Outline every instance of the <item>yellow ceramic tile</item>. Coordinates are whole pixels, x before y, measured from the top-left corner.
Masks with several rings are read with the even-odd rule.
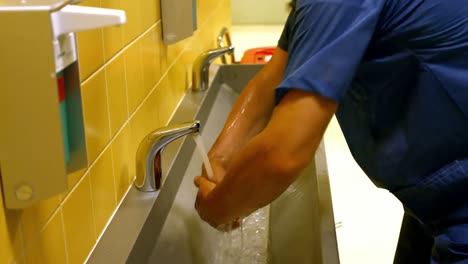
[[[64,263],[64,245],[59,242],[65,233],[70,263],[82,263],[88,254],[96,239],[96,224],[101,228],[117,202],[111,198],[114,191],[120,200],[134,175],[134,157],[138,144],[147,133],[167,123],[188,84],[187,72],[194,57],[204,50],[214,47],[216,34],[226,24],[230,25],[229,8],[218,8],[231,1],[199,1],[199,28],[194,37],[168,47],[162,45],[160,23],[137,43],[133,43],[125,53],[125,60],[118,59],[106,67],[109,99],[106,93],[106,78],[102,71],[83,85],[84,111],[89,162],[92,163],[108,142],[111,134],[115,133],[128,116],[128,112],[117,110],[124,104],[122,88],[122,64],[125,63],[128,85],[128,110],[133,113],[164,72],[169,71],[167,75],[134,116],[131,121],[118,135],[111,147],[95,165],[88,175],[83,176],[85,169],[69,175],[70,187],[74,186],[81,178],[85,177],[63,204],[63,213],[65,230],[61,230],[60,218],[54,216],[39,238],[38,246],[27,251],[28,262],[33,262],[37,259],[45,259],[45,263],[53,256],[57,263]],[[118,5],[127,12],[128,23],[121,28],[90,31],[79,33],[78,38],[81,79],[86,79],[109,58],[159,20],[159,4],[149,0],[134,1],[126,0],[92,0],[83,2],[84,5],[118,8]],[[16,259],[21,261],[22,251],[19,215],[0,208],[0,263],[8,263]],[[61,200],[54,198],[24,212],[25,235],[39,228]],[[116,187],[112,183],[112,173],[107,173],[112,166],[114,161]],[[169,68],[182,51],[182,58]],[[35,214],[39,220],[28,222]],[[91,196],[94,200],[95,208],[93,213],[93,202]],[[107,107],[107,99],[111,103]],[[93,193],[90,186],[92,180]],[[109,125],[109,114],[111,121]]]
[[[130,121],[132,132],[132,136],[131,153],[135,153],[141,140],[153,130],[158,128],[162,125],[160,124],[157,111],[159,107],[158,104],[157,99],[159,96],[155,90],[143,104],[141,108],[138,110]]]
[[[213,36],[213,31],[209,30],[209,25],[201,30],[200,31],[199,36],[200,40],[198,41],[201,45],[202,51],[209,50],[207,49],[212,49],[216,47],[216,36]]]
[[[175,44],[167,46],[165,46],[167,59],[167,67],[170,67],[180,54],[189,44],[195,43],[199,40],[193,42],[194,38],[188,38],[186,39],[181,41]],[[198,45],[200,44],[196,44],[194,45]]]
[[[160,127],[161,125],[158,113],[159,109],[158,105],[160,96],[161,96],[156,86],[156,89],[149,95],[147,100],[142,107],[143,111],[148,113],[146,118],[150,124],[149,123],[150,130],[153,130]]]
[[[199,42],[195,41],[185,49],[182,55],[182,59],[186,65],[188,71],[189,79],[189,84],[191,84],[192,78],[191,80],[192,73],[192,69],[193,63],[196,59],[202,52],[202,48],[200,44],[195,44]]]
[[[107,27],[103,29],[104,47],[104,58],[106,61],[113,56],[120,50],[124,47],[124,37],[123,26],[113,26],[111,27]],[[122,9],[122,5],[121,1],[125,0],[101,0],[101,4],[103,8]]]
[[[100,234],[108,221],[116,206],[116,199],[115,182],[113,170],[112,155],[111,148],[108,148],[98,160],[94,166],[90,170],[90,175],[92,196],[94,212],[94,216],[97,233]]]
[[[158,49],[156,32],[154,29],[149,31],[140,39],[141,51],[141,59],[143,67],[144,87],[144,91],[145,97],[151,89],[155,86],[160,77],[159,63],[157,60],[159,51]]]
[[[150,98],[154,98],[152,95],[157,93],[153,93],[148,100],[144,102],[141,108],[136,112],[131,121],[132,132],[132,136],[136,139],[138,143],[150,132],[158,127],[159,121],[157,110],[157,106],[151,104]]]
[[[93,209],[91,194],[89,174],[86,174],[82,180],[65,201],[63,205],[63,216],[65,231],[66,246],[70,264],[79,263],[83,263],[94,245],[97,238],[93,216]]]
[[[40,201],[32,206],[27,208],[23,210],[21,217],[22,221],[25,245],[27,246],[35,240],[36,240],[41,230],[52,216],[52,215],[57,209],[60,203],[61,199],[60,195],[56,195],[46,200]]]
[[[174,91],[170,87],[169,82],[169,78],[170,77],[166,76],[159,85],[156,90],[158,96],[154,98],[156,100],[155,104],[157,108],[156,112],[158,113],[159,120],[161,125],[166,125],[168,122],[175,108],[174,100],[175,96]]]
[[[152,26],[160,18],[159,3],[161,1],[147,0],[141,0],[140,4],[141,12],[141,27],[142,25],[141,31],[143,32]]]
[[[81,82],[87,78],[94,72],[104,63],[103,50],[102,33],[102,29],[97,29],[95,30],[84,31],[77,33],[77,38],[78,52],[79,62],[80,76]]]
[[[88,159],[89,165],[93,162],[109,141],[110,135],[108,109],[105,76],[105,71],[100,71],[84,84],[82,88],[83,107],[85,130]]]
[[[159,54],[157,59],[159,63],[160,71],[161,76],[163,76],[165,73],[170,64],[169,63],[168,57],[169,51],[169,46],[166,46],[163,42],[162,38],[160,38],[157,40],[157,44],[159,48]],[[160,22],[156,27],[157,27],[157,32],[161,32],[162,31]],[[163,33],[158,33],[161,34]]]
[[[135,160],[136,153],[139,145],[143,137],[144,136],[138,136],[134,133],[137,133],[138,125],[135,119],[134,120],[133,118],[129,124],[130,132],[132,136],[130,139],[129,144],[129,149],[130,153],[135,153],[134,157],[129,160],[129,166],[131,175],[131,178],[132,176],[136,177]],[[133,182],[135,178],[132,178],[132,185],[134,183]]]
[[[111,135],[115,135],[115,134],[120,128],[127,119],[128,116],[127,92],[126,88],[125,65],[124,56],[120,55],[112,61],[106,68],[107,86],[109,98],[109,108],[111,131]]]
[[[19,216],[20,212],[19,210],[9,210],[4,207],[3,201],[3,197],[0,190],[0,263],[11,263],[16,259],[20,257],[23,251],[22,244],[21,228],[21,224]]]
[[[123,29],[123,33],[124,45],[126,45],[135,39],[140,35],[142,31],[141,16],[141,0],[121,0],[121,5],[122,9],[126,11],[127,21],[122,27]]]
[[[183,56],[177,60],[171,68],[168,73],[169,83],[169,89],[173,90],[173,98],[170,98],[171,101],[176,101],[172,104],[177,104],[184,95],[188,88],[189,83],[188,76],[188,71],[189,67],[183,59]]]
[[[26,257],[24,253],[16,259],[14,263],[15,264],[26,264]]]
[[[164,74],[166,68],[168,67],[167,62],[167,51],[163,42],[162,35],[161,23],[159,23],[154,27],[153,32],[154,30],[154,35],[155,43],[154,43],[156,51],[156,63],[155,72],[156,78],[159,82],[159,80]]]
[[[132,44],[125,53],[126,72],[127,80],[127,89],[128,101],[129,113],[132,114],[139,105],[145,96],[145,91],[143,83],[143,73],[141,55],[141,49],[139,44],[137,43]]]
[[[40,264],[67,263],[67,259],[66,252],[64,234],[61,210],[53,216],[51,220],[45,228],[40,234],[38,238],[26,249],[26,255],[27,263],[32,264]]]
[[[103,39],[103,34],[102,29],[92,30],[84,31],[77,33],[77,39],[78,51],[80,74],[80,78],[82,82],[87,78],[101,66],[104,62]],[[100,0],[86,0],[78,4],[84,6],[101,7]]]
[[[132,181],[135,174],[135,162],[136,152],[131,150],[132,137],[130,125],[128,123],[116,137],[112,145],[112,149],[114,169],[114,173],[116,186],[117,198],[117,203],[119,203],[125,193],[130,185]]]
[[[220,2],[223,2],[221,1],[205,0],[207,1],[198,1],[198,6],[197,10],[198,12],[197,16],[198,22],[199,27],[203,27],[207,25],[210,21],[209,20],[214,11],[218,11],[216,10],[221,4],[225,4]]]
[[[71,173],[67,175],[68,179],[68,189],[65,195],[70,191],[71,191],[76,184],[81,178],[84,174],[86,172],[87,168],[84,168],[77,171]]]
[[[101,0],[86,0],[82,1],[79,5],[86,6],[96,7],[100,7],[101,6],[100,1]]]
[[[207,11],[206,13],[207,7],[206,9],[207,1],[197,1],[197,22],[198,28],[202,27],[207,17]]]
[[[124,47],[123,36],[123,27],[121,26],[114,26],[112,27],[107,27],[103,29],[104,47],[104,59],[107,61],[112,57]]]
[[[152,131],[161,127],[166,124],[159,121],[159,114],[158,114],[160,97],[159,93],[155,91],[149,95],[148,99],[147,99],[131,121],[132,137],[130,148],[130,153],[136,153],[133,155],[135,156],[139,145],[142,140]],[[134,164],[135,158],[133,157],[131,161],[130,167],[133,172],[136,169]]]

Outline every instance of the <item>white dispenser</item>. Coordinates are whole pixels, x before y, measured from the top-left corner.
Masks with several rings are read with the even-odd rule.
[[[125,11],[69,5],[77,0],[7,0],[0,2],[0,90],[0,173],[6,206],[13,209],[26,207],[36,202],[67,190],[67,174],[87,166],[80,86],[75,36],[75,32],[126,23]]]

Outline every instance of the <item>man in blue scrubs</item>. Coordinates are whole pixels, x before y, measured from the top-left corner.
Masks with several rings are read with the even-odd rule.
[[[245,88],[235,105],[222,132],[210,152],[210,158],[214,166],[216,179],[212,181],[203,176],[194,180],[199,189],[196,207],[202,219],[217,227],[230,223],[273,201],[291,184],[312,157],[332,116],[336,115],[354,158],[375,184],[392,192],[404,205],[405,213],[394,263],[468,263],[468,2],[463,0],[293,0],[293,8],[273,58]]]

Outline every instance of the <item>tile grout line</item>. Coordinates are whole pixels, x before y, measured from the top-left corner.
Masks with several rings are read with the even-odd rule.
[[[96,239],[97,237],[96,221],[96,217],[94,201],[92,183],[92,175],[93,174],[89,173],[88,178],[88,183],[90,190],[91,208],[92,213],[93,225],[94,237],[92,238]]]
[[[148,99],[149,97],[159,85],[162,81],[168,75],[169,71],[180,58],[194,40],[192,38],[185,46],[172,62],[164,73],[158,81],[148,93],[138,106],[135,109],[132,114],[130,114],[125,122],[121,125],[119,129],[115,134],[97,157],[94,162],[90,165],[87,171],[92,167],[93,167],[97,160],[102,156],[105,151],[114,141],[117,136],[121,133],[123,129],[136,114],[138,111]],[[137,41],[141,39],[146,34],[160,23],[161,19],[153,25],[134,40],[126,46],[109,60],[104,66],[112,62],[115,58],[126,50]],[[216,8],[203,24],[202,27],[204,27],[215,14],[217,10],[221,8],[223,2],[220,2]],[[92,76],[96,75],[97,70],[96,72],[83,82],[82,85],[89,80]],[[70,191],[63,200],[64,202],[71,192]],[[81,180],[80,179],[71,190],[73,190],[76,186]],[[128,101],[128,88],[127,91],[127,103]],[[202,29],[199,27],[199,33]],[[124,67],[126,68],[126,62]],[[125,76],[127,73],[125,70]],[[172,117],[174,113],[170,116]]]
[[[22,216],[18,215],[17,218],[16,222],[17,221],[20,223],[19,226],[20,239],[21,243],[21,253],[19,257],[15,256],[14,260],[13,258],[13,263],[17,263],[19,258],[20,259],[22,258],[24,259],[24,263],[27,264],[26,253],[26,245],[24,235],[24,228],[22,218]]]
[[[112,138],[113,131],[112,130],[112,126],[111,122],[112,122],[111,118],[111,114],[110,107],[111,109],[110,100],[110,92],[109,85],[108,80],[109,82],[108,73],[108,67],[105,67],[104,71],[105,85],[106,92],[107,110],[108,123],[109,133],[109,139]],[[115,178],[115,174],[113,157],[112,148],[110,148],[111,162],[112,170],[112,174],[114,189],[114,203],[116,203],[116,197]],[[102,31],[103,43],[103,49],[105,55],[106,53],[106,49],[104,43],[104,31]],[[109,62],[108,66],[110,66],[110,64],[114,62],[114,60],[111,62]],[[94,200],[93,196],[92,199]],[[96,235],[97,237],[97,232]]]
[[[117,193],[116,176],[116,171],[115,166],[114,155],[112,146],[109,146],[110,150],[111,160],[112,172],[114,195],[114,205],[118,204],[117,203]]]
[[[104,148],[87,170],[91,169],[99,158],[100,158],[110,145],[114,142],[116,137],[121,133],[124,128],[136,114],[138,111],[144,104],[166,76],[168,75],[169,71],[181,57],[184,51],[186,51],[190,45],[194,41],[191,39],[185,46],[172,62],[164,73],[158,81],[148,93],[138,106],[135,109],[132,114],[130,114],[126,121],[123,123],[119,129]],[[130,43],[132,44],[143,37],[147,33],[151,30],[158,24],[162,21],[160,20],[157,22],[133,41]],[[211,18],[215,15],[215,11],[222,6],[222,2],[221,2],[212,14],[208,17],[203,26],[207,24]],[[65,201],[69,195],[76,187],[81,181],[83,176],[75,185],[66,196],[62,201]],[[111,59],[107,63],[107,64],[114,60],[117,55],[121,53],[131,45],[129,44]],[[201,30],[199,27],[199,33]],[[128,94],[128,88],[126,93]],[[172,117],[174,113],[170,116]],[[127,99],[128,102],[128,95]]]
[[[127,65],[127,58],[126,54],[123,55],[124,69],[124,74],[125,84],[126,108],[126,118],[128,118],[130,114],[129,106],[129,102],[128,89],[129,89],[128,82]]]
[[[99,154],[96,158],[85,171],[83,175],[77,182],[63,198],[61,202],[60,206],[67,200],[71,193],[75,190],[77,186],[83,179],[85,174],[89,172],[90,170],[95,164],[98,159],[100,159],[103,154],[107,149],[115,140],[117,136],[121,133],[124,128],[129,122],[137,112],[147,100],[149,96],[155,89],[160,83],[162,79],[166,77],[167,71],[154,86],[131,115],[127,119],[121,126],[115,134],[109,141],[108,143]],[[159,22],[159,21],[152,26],[132,42],[133,43],[142,38],[142,36],[148,32],[156,26]],[[171,68],[176,60],[180,57],[182,53],[180,52],[172,64],[167,68]],[[83,85],[88,82],[91,77],[95,76],[97,72],[92,75],[84,82],[81,84]],[[105,64],[108,64],[115,59],[115,56],[110,60]],[[120,53],[124,52],[124,49],[122,49]],[[128,49],[129,44],[125,49]],[[128,101],[128,95],[127,98]]]
[[[185,46],[169,66],[162,76],[132,113],[128,117],[108,143],[86,170],[76,183],[62,199],[57,207],[51,214],[49,218],[36,236],[40,235],[45,229],[55,215],[59,212],[61,213],[64,236],[65,243],[66,243],[65,226],[62,209],[64,204],[82,181],[83,181],[86,176],[90,177],[90,170],[94,167],[98,160],[102,157],[104,153],[121,133],[126,125],[129,124],[131,119],[135,116],[138,111],[148,99],[162,81],[168,74],[170,69],[171,69],[193,42],[195,40],[191,39]],[[138,41],[146,34],[160,23],[161,23],[161,19],[160,19],[137,37],[126,45],[80,84],[81,86],[85,85],[89,80],[97,75],[99,71],[101,71],[122,54]],[[201,27],[198,28],[198,35],[202,30],[209,22],[211,18],[215,15],[215,11],[206,19],[206,20]],[[129,111],[128,104],[128,87],[126,84],[127,100],[127,111]],[[127,79],[127,74],[126,63],[124,63],[125,71],[125,79]],[[183,99],[183,96],[178,102],[177,106],[178,108]],[[67,246],[66,250],[67,262],[69,257]],[[220,2],[215,10],[218,10],[222,5]],[[96,226],[94,225],[95,238],[97,235]],[[124,197],[128,193],[132,186],[130,185]],[[173,117],[175,111],[173,111],[169,120]],[[25,251],[29,246],[24,246]],[[91,196],[92,205],[93,207],[93,201]],[[89,183],[91,189],[91,180]],[[124,199],[119,203],[120,205]],[[108,225],[112,218],[110,218]],[[112,214],[115,215],[116,211]],[[93,211],[93,217],[94,215],[94,209]]]
[[[50,215],[49,217],[40,229],[39,231],[38,231],[33,235],[31,240],[26,243],[25,242],[24,250],[25,252],[31,249],[33,242],[36,242],[40,237],[40,236],[45,230],[52,220],[53,217],[57,215],[55,214],[61,213],[62,209],[62,200],[59,204],[53,211]],[[63,217],[62,215],[62,219],[63,221]]]
[[[61,219],[61,223],[63,235],[63,239],[65,251],[65,255],[66,261],[67,264],[70,263],[68,248],[67,243],[65,227],[65,223],[63,214],[63,210],[61,210],[59,211]]]
[[[117,57],[121,55],[144,36],[145,35],[150,31],[161,23],[161,19],[157,21],[133,40],[131,41],[123,47],[115,54],[106,61],[90,75],[82,81],[81,82],[81,86],[82,86],[87,83],[91,79],[94,77],[101,71],[117,58]]]
[[[65,225],[63,219],[63,213],[61,209],[70,196],[87,175],[91,177],[89,172],[103,155],[103,154],[110,146],[120,134],[126,125],[130,123],[130,121],[136,113],[148,99],[149,97],[159,85],[163,79],[167,77],[169,71],[193,42],[192,38],[186,45],[173,61],[155,85],[131,114],[129,113],[128,102],[128,96],[126,55],[124,59],[125,61],[124,65],[125,69],[126,89],[127,109],[128,117],[108,143],[86,170],[77,182],[61,200],[59,204],[36,235],[36,238],[42,233],[55,215],[60,211],[61,215],[64,235],[65,236]],[[95,76],[112,62],[119,56],[121,55],[144,36],[146,34],[160,23],[161,23],[161,19],[160,19],[137,37],[126,45],[80,84],[82,86]],[[198,33],[200,33],[202,29],[208,22],[214,16],[215,12],[213,12],[206,20],[201,27],[198,27]],[[23,241],[24,245],[22,250],[25,251],[31,246]],[[179,101],[176,108],[179,107],[183,99],[183,96]],[[216,9],[217,11],[223,3],[219,3]],[[175,111],[173,111],[169,119],[170,120],[174,115]],[[68,249],[66,248],[67,257],[68,259]],[[132,185],[130,185],[127,191],[128,192]],[[107,89],[107,80],[105,76],[106,84]],[[121,204],[124,199],[119,203]],[[102,37],[103,31],[101,35]]]
[[[143,99],[139,105],[135,109],[131,115],[129,111],[128,119],[122,124],[115,134],[101,152],[96,159],[97,160],[103,153],[114,141],[117,136],[121,133],[124,128],[136,114],[154,91],[159,85],[162,81],[169,73],[169,71],[180,58],[185,51],[187,50],[194,40],[192,38],[179,53],[175,59],[172,62],[166,69],[164,73]],[[202,29],[201,28],[208,24],[211,18],[215,16],[217,10],[221,8],[223,2],[220,2],[216,8],[206,20],[201,27],[197,28],[200,33]],[[156,22],[156,23],[143,33],[139,36],[132,42],[136,42],[136,40],[140,39],[158,24],[161,22],[161,19]],[[182,97],[176,107],[178,107],[183,98]],[[94,161],[90,166],[90,169],[94,165]],[[128,88],[127,91],[127,103],[128,101]],[[174,116],[174,110],[170,117]],[[130,44],[125,47],[125,51],[129,46]],[[124,51],[124,49],[122,49],[120,53]],[[127,73],[125,69],[125,77]],[[126,62],[125,67],[126,69]]]
[[[107,136],[110,138],[112,133],[111,124],[109,98],[108,80],[107,73],[107,68],[117,57],[118,53],[113,56],[107,61],[105,61],[106,57],[106,50],[104,42],[104,30],[101,30],[101,39],[103,56],[105,62],[92,74],[84,81],[81,83],[81,87],[98,74],[102,71],[104,75],[105,89],[107,108],[107,113],[108,127],[109,131]],[[92,183],[92,175],[90,171],[93,166],[89,165],[91,166],[87,169],[88,174],[87,176],[85,172],[81,178],[75,185],[76,188],[81,182],[81,180],[88,176],[88,184],[90,189],[91,211],[92,216],[93,220],[93,230],[94,234],[93,238],[96,239],[97,235],[96,226],[96,215],[95,210],[93,190]],[[61,208],[71,193],[74,192],[75,188],[71,188],[73,189],[63,198],[59,206]],[[100,155],[94,160],[92,165],[98,162],[98,161],[102,155]],[[123,52],[125,47],[120,51]],[[132,42],[128,44],[129,46]]]
[[[61,201],[60,206],[67,200],[70,195],[77,187],[82,181],[86,173],[89,173],[90,169],[93,168],[96,163],[96,161],[100,159],[105,151],[106,151],[115,140],[117,136],[121,133],[124,128],[136,114],[138,111],[148,99],[149,97],[159,85],[163,79],[167,76],[169,71],[166,71],[161,77],[160,79],[148,93],[139,105],[135,110],[121,126],[119,129],[104,148],[103,149],[96,158],[85,171],[83,175],[77,182],[70,190]],[[183,52],[180,52],[168,68],[169,69],[173,67],[175,63],[181,56]],[[184,48],[182,51],[186,50]]]
[[[111,215],[108,220],[102,231],[98,237],[93,247],[89,253],[87,257],[84,262],[85,263],[87,263],[102,237],[107,229],[111,223],[115,215],[117,214],[118,210],[124,201],[126,199],[122,198],[118,205],[116,207]],[[122,196],[124,197],[128,194],[133,186],[132,183],[127,189],[124,195]]]
[[[112,133],[111,123],[110,110],[109,88],[108,81],[108,71],[107,69],[109,65],[110,67],[111,62],[110,60],[106,67],[105,66],[103,70],[104,72],[105,90],[106,94],[107,110],[107,115],[109,132],[108,136],[111,137]],[[106,49],[104,43],[104,32],[103,29],[101,32],[101,36],[103,40],[102,43],[102,49],[104,54],[106,54]],[[113,59],[112,63],[114,61]]]
[[[67,263],[69,263],[69,255],[66,241],[65,226],[62,208],[64,204],[86,176],[91,177],[90,171],[105,152],[120,134],[124,128],[130,121],[159,85],[163,79],[167,77],[169,71],[194,41],[192,38],[185,46],[169,66],[158,81],[132,113],[129,112],[127,73],[126,56],[124,56],[125,86],[126,86],[127,114],[128,118],[121,126],[105,147],[85,171],[77,182],[61,200],[58,206],[51,214],[41,229],[36,234],[35,239],[38,239],[40,235],[50,223],[55,215],[59,212],[61,217]],[[114,55],[81,83],[81,87],[88,82],[111,63],[116,60],[117,57],[121,55],[145,35],[161,23],[161,19],[160,19],[137,37],[126,45],[118,52]],[[108,94],[107,73],[105,72],[106,89],[109,126],[110,135],[112,135],[110,124],[109,98]],[[22,238],[23,250],[22,255],[26,261],[25,253],[30,247],[32,243],[25,243],[23,235]],[[209,23],[210,19],[214,16],[215,12],[213,12],[199,28],[198,26],[198,33]],[[91,178],[89,180],[91,199],[93,210],[93,220],[95,220],[94,209],[94,204],[92,194]],[[114,216],[124,199],[122,199],[116,209],[112,216]],[[94,223],[94,229],[95,237],[97,237],[96,225]],[[179,107],[183,99],[183,96],[179,101],[176,107]],[[219,3],[216,9],[217,11],[223,4]],[[105,228],[110,224],[112,218],[111,216]],[[169,120],[174,116],[175,112],[173,110]],[[132,185],[130,185],[124,197],[131,189]],[[115,188],[115,172],[114,170],[114,190]],[[101,38],[104,38],[103,33],[105,32],[101,31]],[[116,192],[114,196],[115,202],[117,199]],[[104,230],[97,240],[98,241],[103,234]],[[105,51],[105,47],[103,42],[103,51]],[[114,161],[112,156],[112,165],[114,165]]]
[[[97,73],[107,66],[119,56],[123,54],[131,46],[141,39],[145,35],[159,24],[163,22],[161,18],[157,21],[147,29],[141,33],[138,37],[131,41],[115,54],[108,59],[110,60],[105,61],[103,65],[102,65],[97,69],[89,76],[81,82],[82,87],[85,83],[87,83],[92,78],[97,75]],[[215,11],[210,14],[210,15],[201,26],[197,27],[197,31],[201,31],[201,28],[204,28],[208,23],[211,18],[215,16],[217,10],[220,9],[223,4],[223,2],[219,2],[217,8],[216,6]],[[184,47],[184,51],[188,45],[188,44],[192,42],[192,40]],[[101,33],[102,39],[103,37],[104,31],[102,31]],[[104,49],[104,38],[103,40],[103,51]]]

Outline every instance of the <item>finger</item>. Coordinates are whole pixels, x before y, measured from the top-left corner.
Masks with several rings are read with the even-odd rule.
[[[200,187],[201,179],[203,177],[199,176],[196,176],[194,179],[194,183],[197,188],[198,188]]]
[[[216,184],[210,181],[203,177],[201,177],[196,181],[198,181],[199,187],[199,192],[205,196],[213,190],[216,186]]]

